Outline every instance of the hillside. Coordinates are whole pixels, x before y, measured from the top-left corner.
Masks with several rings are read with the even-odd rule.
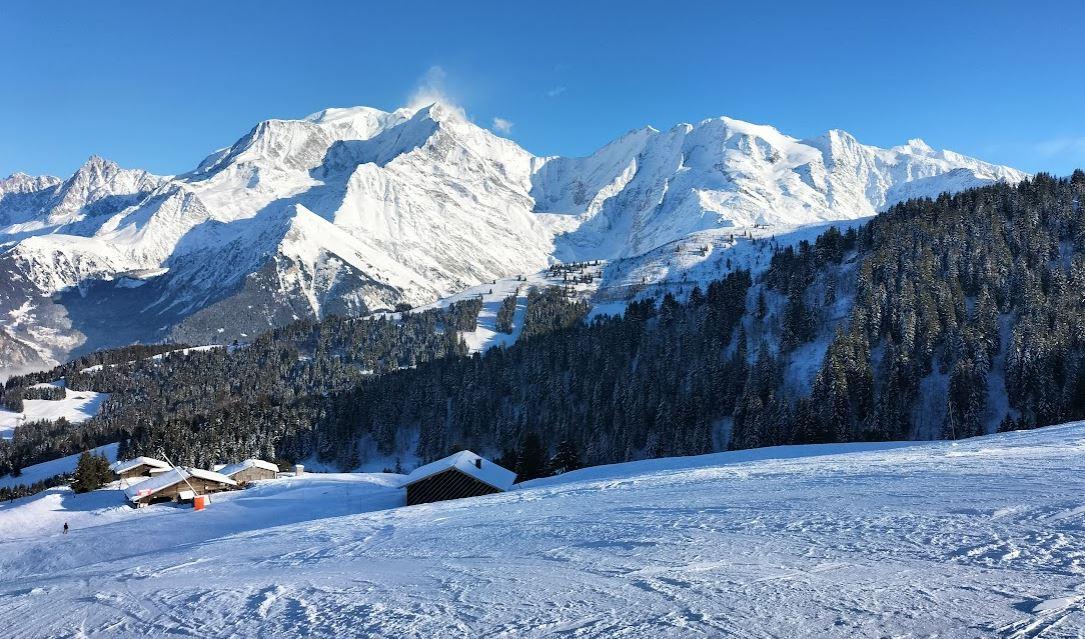
[[[492,280],[536,273],[555,261],[632,260],[640,281],[628,282],[628,271],[618,266],[608,287],[621,298],[617,286],[686,279],[689,268],[722,273],[735,236],[782,234],[813,224],[867,217],[899,201],[1003,181],[1016,184],[1025,173],[930,147],[918,141],[887,149],[864,145],[840,130],[804,142],[764,126],[718,117],[661,131],[649,127],[630,133],[583,158],[539,157],[474,124],[457,109],[441,103],[386,112],[366,107],[327,109],[304,118],[266,120],[183,175],[162,177],[93,157],[69,179],[17,175],[0,182],[0,318],[0,376],[49,367],[77,355],[104,348],[169,340],[205,344],[244,340],[299,319],[320,319],[332,314],[359,316],[403,304],[424,305]],[[698,260],[671,260],[677,243],[699,252]]]
[[[663,636],[976,637],[1078,637],[1085,622],[1081,581],[1085,527],[1080,499],[1085,483],[1077,470],[1085,445],[1085,422],[952,442],[815,445],[653,460],[587,469],[522,485],[506,494],[405,508],[394,475],[317,475],[269,482],[247,491],[218,496],[206,512],[160,505],[137,511],[121,505],[115,490],[76,495],[60,488],[0,506],[0,634],[14,638],[49,636],[130,637],[170,634],[252,637],[318,636],[501,636],[658,637]],[[67,536],[59,534],[64,520],[74,528]]]
[[[1085,172],[1062,180],[1042,174],[1014,186],[1002,184],[897,205],[867,223],[774,250],[771,239],[753,239],[760,271],[737,269],[719,279],[652,299],[648,288],[616,315],[593,314],[584,297],[598,284],[576,284],[572,298],[560,288],[530,289],[542,279],[487,285],[451,305],[363,320],[335,318],[289,325],[234,351],[214,349],[95,371],[85,362],[9,382],[8,394],[65,376],[71,388],[112,394],[101,415],[73,427],[24,429],[11,445],[0,441],[0,472],[120,440],[122,456],[166,452],[185,464],[206,465],[234,457],[260,456],[315,462],[340,470],[393,467],[408,460],[430,461],[463,447],[501,458],[532,476],[545,470],[522,466],[528,444],[548,459],[563,443],[588,465],[782,444],[956,438],[1085,418],[1085,309],[1075,291],[1085,286],[1085,233],[1081,213]],[[553,277],[597,278],[611,263]],[[508,333],[497,330],[499,313],[507,302]],[[492,342],[504,348],[466,355]]]

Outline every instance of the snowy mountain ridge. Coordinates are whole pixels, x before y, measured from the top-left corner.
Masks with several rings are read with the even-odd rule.
[[[586,158],[536,157],[513,142],[476,126],[455,108],[437,104],[388,112],[366,107],[328,109],[298,120],[264,120],[230,146],[213,153],[188,174],[161,177],[93,157],[68,180],[18,174],[0,182],[0,315],[10,319],[0,330],[0,374],[47,366],[75,353],[132,342],[171,338],[203,343],[241,338],[296,319],[336,313],[358,315],[400,303],[425,304],[486,281],[539,271],[555,260],[644,258],[660,247],[707,233],[759,228],[771,231],[869,216],[900,200],[1026,177],[1022,172],[932,148],[917,140],[887,150],[864,145],[840,130],[804,142],[767,127],[719,117],[662,131],[649,127],[630,132]]]

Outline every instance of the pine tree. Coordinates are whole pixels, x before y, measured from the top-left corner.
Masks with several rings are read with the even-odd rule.
[[[518,463],[516,469],[519,482],[546,476],[546,457],[539,436],[533,432],[525,435],[518,456]]]
[[[513,323],[517,302],[517,294],[507,296],[503,300],[497,311],[495,322],[495,327],[497,331],[508,334],[512,333],[514,328]]]
[[[559,442],[555,454],[551,459],[549,463],[549,470],[551,474],[556,475],[575,470],[582,467],[582,464],[579,451],[575,445],[570,439],[566,438]]]
[[[92,454],[88,451],[84,451],[79,458],[71,486],[76,493],[84,493],[98,489],[110,481],[112,473],[109,468],[109,463],[104,457]]]

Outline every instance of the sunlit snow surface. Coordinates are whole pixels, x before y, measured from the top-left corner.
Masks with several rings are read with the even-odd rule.
[[[29,486],[39,481],[47,480],[63,474],[73,473],[77,466],[81,453],[71,455],[28,466],[22,469],[18,477],[10,475],[0,476],[0,487]],[[116,461],[118,449],[118,443],[113,443],[94,448],[89,450],[92,454],[105,456],[108,461],[112,462]]]
[[[0,406],[0,438],[10,439],[16,427],[26,423],[44,420],[54,421],[62,417],[73,423],[82,422],[96,415],[109,394],[89,391],[73,391],[65,389],[65,400],[24,400],[23,412],[15,412]]]
[[[68,636],[207,636],[542,637],[801,636],[1080,637],[1085,620],[1085,510],[1082,506],[1085,422],[1034,431],[996,435],[957,443],[877,444],[778,448],[594,468],[530,484],[506,494],[401,509],[397,475],[326,475],[281,480],[220,497],[204,512],[160,506],[136,511],[120,505],[117,492],[103,491],[81,496],[57,489],[0,508],[0,636],[13,637]],[[68,536],[58,534],[64,520],[74,527]]]

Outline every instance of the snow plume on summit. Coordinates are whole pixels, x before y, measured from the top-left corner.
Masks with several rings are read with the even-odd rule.
[[[332,313],[361,314],[405,304],[424,304],[487,281],[540,271],[555,260],[635,260],[637,273],[681,277],[670,247],[760,229],[764,233],[869,216],[901,200],[1025,177],[1021,172],[930,147],[916,140],[888,150],[864,145],[840,130],[803,141],[769,127],[721,117],[661,130],[648,127],[630,132],[585,158],[538,157],[473,122],[447,97],[440,68],[427,72],[407,107],[389,112],[366,107],[330,108],[300,119],[272,119],[260,123],[183,175],[165,178],[93,157],[68,179],[15,175],[0,182],[0,317],[0,358],[6,371],[44,366],[80,352],[124,343],[171,338],[201,343],[244,338],[295,319]],[[701,262],[726,255],[701,247]]]
[[[405,110],[412,113],[416,112],[431,105],[438,104],[453,111],[463,119],[467,119],[466,112],[456,99],[452,97],[447,86],[447,73],[440,65],[434,65],[429,68],[420,79],[417,85],[408,98]]]

